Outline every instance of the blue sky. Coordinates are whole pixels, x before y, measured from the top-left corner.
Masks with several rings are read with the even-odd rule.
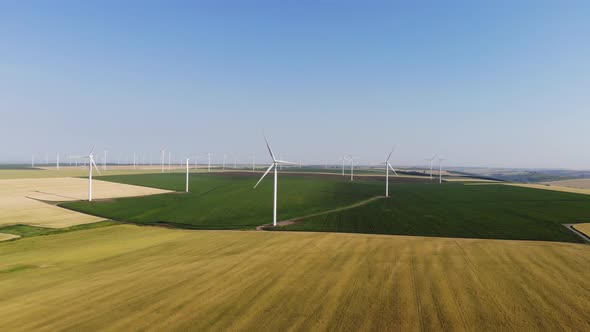
[[[334,161],[343,153],[354,155],[360,163],[379,161],[396,144],[395,164],[414,165],[435,153],[445,156],[453,166],[590,168],[590,154],[585,151],[590,141],[590,42],[590,2],[579,1],[282,1],[10,1],[0,2],[0,161],[28,161],[34,152],[40,161],[49,156],[84,153],[92,145],[115,156],[135,153],[156,158],[160,149],[171,150],[175,157],[211,151],[219,158],[224,152],[245,159],[253,152],[266,157],[261,133],[265,130],[275,150],[286,159],[314,162]]]

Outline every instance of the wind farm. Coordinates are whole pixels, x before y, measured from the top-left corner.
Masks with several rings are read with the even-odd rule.
[[[523,1],[509,6],[476,2],[451,3],[250,1],[176,2],[95,2],[3,4],[0,11],[3,33],[0,90],[0,238],[0,330],[12,331],[590,331],[590,162],[587,146],[589,56],[590,8],[581,3]]]

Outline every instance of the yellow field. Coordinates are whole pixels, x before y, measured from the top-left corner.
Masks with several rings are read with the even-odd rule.
[[[577,230],[577,231],[582,233],[589,237],[590,237],[590,223],[585,223],[583,224],[576,224],[572,226]]]
[[[574,180],[566,180],[556,181],[546,182],[546,184],[553,185],[557,186],[570,187],[585,189],[590,189],[590,179],[576,179]]]
[[[311,330],[358,331],[470,330],[475,331],[590,330],[590,245],[537,242],[317,233],[289,233],[242,231],[191,231],[122,225],[0,243],[0,325],[5,331],[106,330],[254,330],[258,331]]]
[[[451,177],[443,179],[448,182],[472,182],[491,183],[499,183],[499,181],[484,179],[471,178],[463,177]]]
[[[0,242],[3,241],[5,241],[20,238],[20,236],[18,235],[2,233],[0,233]]]
[[[548,190],[573,193],[584,194],[590,195],[590,189],[584,189],[568,187],[553,185],[536,184],[532,184],[504,183],[506,185],[516,186],[521,187],[537,189]]]
[[[37,200],[52,201],[70,201],[87,199],[88,180],[79,178],[44,178],[42,179],[18,179],[0,180],[0,226],[18,224],[22,224],[45,227],[59,228],[100,221],[104,219],[60,208]],[[96,199],[135,196],[163,193],[168,191],[144,187],[113,183],[109,182],[93,180],[93,197]]]

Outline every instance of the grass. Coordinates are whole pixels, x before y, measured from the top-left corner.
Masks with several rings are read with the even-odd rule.
[[[143,223],[162,223],[197,229],[240,229],[251,228],[272,222],[272,175],[265,179],[256,190],[252,188],[260,175],[259,173],[229,173],[196,174],[191,176],[190,193],[178,193],[116,199],[102,202],[77,202],[65,203],[60,206],[78,211],[115,220]],[[350,204],[378,195],[382,189],[382,182],[370,179],[351,183],[336,176],[320,176],[309,174],[301,174],[295,175],[281,174],[279,180],[278,219],[283,220],[327,210]],[[98,179],[128,184],[140,185],[171,190],[183,191],[185,184],[185,174],[145,174],[143,175],[105,176]]]
[[[500,185],[487,185],[473,186],[458,184],[433,185],[425,184],[397,184],[391,188],[393,197],[374,201],[368,204],[352,209],[305,218],[294,224],[277,229],[288,231],[317,231],[386,234],[477,238],[539,240],[573,242],[583,242],[580,238],[561,225],[565,223],[578,223],[590,220],[590,196]]]
[[[15,225],[0,227],[0,233],[4,233],[18,235],[22,237],[29,237],[47,235],[56,234],[68,232],[91,229],[110,226],[119,224],[111,221],[104,221],[95,223],[85,224],[63,228],[51,228],[32,226],[19,224]]]
[[[193,231],[122,225],[0,243],[0,325],[5,331],[181,330],[254,331],[313,330],[352,331],[465,330],[480,331],[503,330],[590,330],[590,247],[578,244],[410,237],[389,237],[356,234]]]

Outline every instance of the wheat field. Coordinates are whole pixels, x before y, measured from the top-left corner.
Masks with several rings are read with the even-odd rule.
[[[473,330],[590,330],[590,246],[560,243],[319,233],[275,233],[248,231],[191,231],[122,225],[0,243],[0,324],[6,331],[105,330],[295,330],[366,331]]]
[[[87,179],[77,178],[40,178],[38,179],[8,179],[0,180],[0,226],[18,224],[23,224],[43,227],[60,228],[100,221],[104,219],[61,208],[41,201],[73,201],[87,199],[88,183]],[[165,190],[121,184],[97,180],[93,180],[93,198],[100,199],[157,194],[169,192]]]

